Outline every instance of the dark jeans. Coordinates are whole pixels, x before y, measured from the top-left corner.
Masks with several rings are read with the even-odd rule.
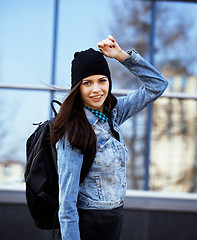
[[[110,210],[106,210],[78,209],[79,217],[79,225],[81,240],[120,240],[120,236],[123,219],[124,212],[123,207],[121,207],[114,209]]]

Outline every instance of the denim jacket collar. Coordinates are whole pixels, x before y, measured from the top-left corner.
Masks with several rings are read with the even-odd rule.
[[[96,115],[94,114],[90,111],[89,110],[84,108],[85,113],[87,118],[90,123],[90,124],[95,125],[98,121],[99,120],[98,117],[94,116]]]

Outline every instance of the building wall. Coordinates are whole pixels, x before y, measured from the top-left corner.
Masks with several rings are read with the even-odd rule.
[[[197,232],[196,224],[197,220],[197,213],[190,213],[163,211],[151,211],[132,209],[125,209],[125,214],[121,237],[122,240],[181,240],[196,240]],[[0,204],[0,232],[1,240],[53,240],[52,231],[42,230],[36,228],[32,220],[27,207],[25,204],[16,205],[12,204]]]
[[[197,232],[196,224],[197,222],[197,196],[190,194],[182,194],[182,195],[154,193],[143,191],[128,191],[125,199],[124,206],[125,212],[121,238],[121,240],[196,240]],[[24,190],[6,190],[0,189],[0,240],[52,240],[53,238],[52,231],[42,230],[36,228],[32,219],[25,201],[25,194]]]

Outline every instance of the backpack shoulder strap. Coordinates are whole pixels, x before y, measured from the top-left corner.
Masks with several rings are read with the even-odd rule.
[[[51,103],[51,107],[56,117],[58,113],[57,112],[54,106],[54,103],[58,104],[60,106],[63,104],[57,100],[52,100]]]
[[[55,147],[53,146],[51,145],[53,144],[50,144],[52,156],[56,170],[58,171],[57,168],[57,151]],[[49,121],[49,132],[51,135],[52,128],[51,124],[54,119],[53,119]]]

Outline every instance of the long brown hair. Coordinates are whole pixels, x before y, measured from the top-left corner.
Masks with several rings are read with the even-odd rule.
[[[80,87],[81,81],[73,88],[62,104],[61,108],[52,125],[51,140],[52,145],[55,145],[61,138],[63,141],[63,145],[64,147],[66,137],[72,148],[78,148],[83,153],[87,151],[93,147],[93,143],[95,143],[96,137],[95,133],[90,124],[86,116],[83,108],[83,104],[81,99],[79,85]],[[115,106],[117,102],[116,98],[113,94],[112,95],[110,89],[108,95],[105,101],[106,106],[110,109],[110,113]]]

